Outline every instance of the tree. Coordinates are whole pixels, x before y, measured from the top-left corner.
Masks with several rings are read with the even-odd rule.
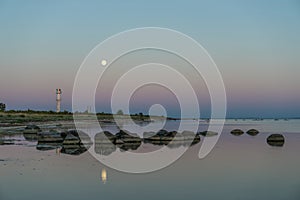
[[[4,103],[0,103],[0,111],[3,112],[6,110],[6,105]]]
[[[116,114],[119,115],[123,115],[124,114],[122,110],[120,110],[122,109],[118,110]]]

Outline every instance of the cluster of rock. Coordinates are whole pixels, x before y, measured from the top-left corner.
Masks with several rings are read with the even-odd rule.
[[[284,145],[285,141],[284,136],[281,134],[270,134],[272,135],[268,136],[266,140],[267,142],[270,146],[281,147]],[[245,132],[240,129],[235,129],[231,131],[231,134],[237,136],[243,135],[244,133]],[[248,135],[255,136],[259,134],[259,131],[255,129],[251,129],[246,132]]]
[[[115,134],[115,135],[107,131],[101,132],[95,135],[95,152],[98,154],[104,155],[108,155],[115,151],[117,147],[122,151],[135,150],[142,144],[142,140],[137,134],[128,132],[129,131],[121,130],[119,132]]]
[[[171,141],[190,141],[190,143],[197,143],[200,141],[200,137],[199,134],[196,134],[190,131],[184,131],[181,133],[180,133],[176,131],[171,131],[169,132],[165,130],[161,130],[156,133],[152,132],[145,132],[143,135],[144,141],[147,142],[154,143],[152,144],[159,143],[166,144],[166,145]]]
[[[94,139],[95,145],[95,152],[102,155],[108,155],[115,151],[118,147],[122,151],[135,150],[139,148],[142,143],[150,143],[154,145],[168,145],[168,147],[173,148],[184,146],[188,146],[196,144],[200,142],[200,136],[204,136],[206,137],[219,135],[218,133],[210,131],[205,131],[196,133],[189,131],[184,131],[180,133],[176,131],[171,131],[161,130],[157,132],[145,132],[142,139],[136,133],[132,133],[125,130],[121,130],[115,134],[106,131],[96,134]],[[60,152],[75,155],[85,152],[91,145],[91,141],[88,135],[80,131],[74,130],[65,131],[59,132],[55,130],[43,131],[36,125],[28,125],[24,131],[24,136],[27,140],[34,141],[38,141],[37,148],[39,150],[47,150],[61,148]]]
[[[176,148],[182,146],[188,146],[193,145],[200,142],[200,135],[213,136],[217,134],[213,132],[200,132],[196,134],[190,131],[184,131],[180,133],[176,131],[171,131],[169,132],[165,130],[161,130],[157,132],[145,132],[142,139],[136,133],[132,133],[124,130],[120,130],[117,134],[113,134],[107,131],[102,132],[95,135],[95,152],[102,155],[108,155],[115,151],[117,147],[122,151],[135,150],[143,143],[141,142],[148,143],[155,145],[167,145],[171,148]]]
[[[60,149],[61,154],[62,153],[74,155],[78,155],[86,151],[87,151],[88,146],[91,145],[91,141],[88,135],[82,132],[83,131],[72,130],[59,132],[55,130],[43,131],[37,126],[35,125],[28,125],[24,130],[23,134],[25,138],[26,139],[30,141],[37,141],[37,147],[35,147],[39,150],[43,150]]]
[[[231,134],[237,136],[243,135],[244,133],[244,131],[240,129],[235,129],[231,131]],[[246,132],[248,135],[255,136],[260,133],[259,132],[259,131],[255,129],[251,129]]]

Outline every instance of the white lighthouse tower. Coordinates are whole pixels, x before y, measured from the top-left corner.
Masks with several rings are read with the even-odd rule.
[[[61,96],[62,92],[61,89],[56,89],[56,112],[59,113],[60,112],[61,100]]]

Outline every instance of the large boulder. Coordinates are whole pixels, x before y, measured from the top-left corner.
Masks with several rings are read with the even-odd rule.
[[[259,133],[259,131],[255,129],[251,129],[246,132],[248,135],[255,136]]]
[[[285,139],[283,135],[281,134],[271,134],[269,137],[268,135],[267,142],[270,146],[282,147],[284,145],[285,141]]]
[[[244,133],[245,132],[240,129],[235,129],[231,131],[231,134],[237,136],[243,135]]]

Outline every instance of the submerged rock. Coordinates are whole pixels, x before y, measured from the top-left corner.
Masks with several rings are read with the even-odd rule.
[[[267,142],[270,146],[274,146],[281,147],[284,145],[285,141],[285,139],[283,135],[279,134],[271,134],[269,137],[268,135]]]
[[[231,134],[237,136],[243,135],[244,133],[245,132],[240,129],[235,129],[231,131]]]
[[[255,136],[259,133],[259,131],[255,129],[251,129],[246,132],[248,135]]]

